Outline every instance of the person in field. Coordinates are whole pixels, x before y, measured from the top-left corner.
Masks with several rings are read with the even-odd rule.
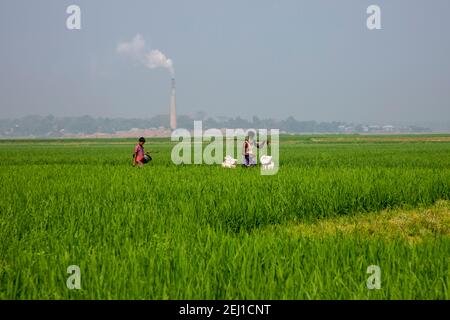
[[[140,137],[137,144],[134,149],[133,160],[133,164],[134,166],[143,167],[144,163],[145,152],[144,151],[145,138],[144,137]]]
[[[244,142],[243,151],[244,159],[243,166],[248,167],[252,166],[256,166],[257,162],[256,157],[257,156],[254,152],[254,146],[258,149],[263,147],[266,142],[266,141],[261,142],[257,142],[253,140],[255,133],[251,130],[248,135],[246,137]]]

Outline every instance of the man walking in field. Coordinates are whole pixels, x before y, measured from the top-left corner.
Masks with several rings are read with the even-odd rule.
[[[243,149],[244,161],[243,165],[248,167],[249,165],[250,167],[250,156],[252,152],[251,147],[248,136],[246,136],[245,139]]]
[[[133,159],[133,164],[134,166],[143,167],[144,163],[144,159],[145,155],[144,150],[145,139],[144,137],[140,137],[136,146],[134,150]]]
[[[255,133],[251,130],[248,135],[245,139],[243,149],[244,161],[243,165],[247,167],[252,166],[256,166],[257,162],[256,158],[256,154],[252,151],[255,146],[257,149],[261,148],[265,145],[266,141],[260,142],[255,142],[253,138],[254,138]]]

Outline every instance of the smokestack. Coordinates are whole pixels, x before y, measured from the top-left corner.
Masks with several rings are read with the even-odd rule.
[[[176,103],[175,84],[175,80],[173,77],[171,80],[172,88],[171,92],[170,111],[170,128],[173,130],[175,130],[177,126],[176,119]]]

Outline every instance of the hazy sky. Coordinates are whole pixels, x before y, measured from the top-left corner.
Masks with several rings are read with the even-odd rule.
[[[122,1],[0,0],[0,118],[15,117],[32,114],[63,116],[85,115],[116,117],[145,117],[169,113],[170,75],[166,69],[149,69],[137,61],[117,52],[118,43],[132,40],[136,34],[141,34],[149,49],[158,49],[173,60],[177,84],[177,113],[191,115],[201,110],[213,115],[271,118],[281,119],[291,115],[300,120],[339,120],[369,122],[436,120],[450,119],[450,0],[370,0],[291,0],[256,0]],[[382,30],[369,31],[366,26],[366,8],[372,4],[380,5]],[[66,25],[66,7],[74,3],[81,7],[81,30],[67,30]]]

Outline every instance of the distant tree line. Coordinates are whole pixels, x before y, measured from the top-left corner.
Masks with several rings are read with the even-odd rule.
[[[84,134],[105,133],[110,134],[135,128],[142,129],[160,129],[168,127],[169,119],[168,115],[158,115],[147,119],[105,118],[101,117],[95,118],[90,116],[70,117],[63,117],[31,115],[16,119],[0,119],[0,136],[7,137],[20,137],[33,136],[38,137],[61,136],[68,134]],[[195,119],[189,116],[182,115],[177,118],[178,128],[193,129],[193,120],[203,120],[203,129],[212,128],[253,128],[257,129],[264,128],[270,129],[275,128],[287,133],[326,133],[383,131],[383,126],[369,126],[340,122],[297,121],[293,116],[283,120],[267,119],[261,119],[255,116],[250,120],[239,117],[232,118],[222,117],[215,118],[206,116],[200,119]],[[388,128],[397,132],[425,132],[431,130],[418,126],[408,126],[410,127]]]

